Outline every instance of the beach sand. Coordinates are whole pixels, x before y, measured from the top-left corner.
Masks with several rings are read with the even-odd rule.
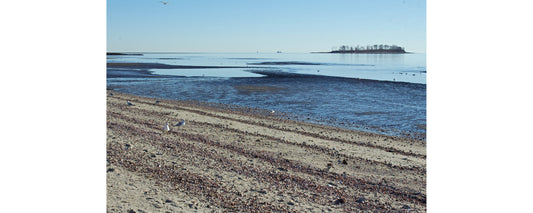
[[[114,92],[107,99],[107,212],[286,212],[352,212],[399,211],[426,212],[426,141],[381,135],[283,119],[277,116],[275,111],[188,101],[174,101],[140,97]],[[172,125],[178,123],[183,118],[186,122],[185,126],[172,127],[170,132],[163,131],[166,122]],[[135,105],[127,106],[128,100]]]

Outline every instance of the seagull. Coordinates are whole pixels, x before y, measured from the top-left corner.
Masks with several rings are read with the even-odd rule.
[[[180,122],[173,126],[181,126],[185,125],[185,121],[183,118]]]
[[[164,129],[164,130],[166,133],[170,132],[170,128],[168,123],[166,123]]]
[[[130,102],[129,101],[128,99],[127,104],[129,106],[133,106],[135,105]]]
[[[162,4],[167,5],[168,2],[160,1]]]

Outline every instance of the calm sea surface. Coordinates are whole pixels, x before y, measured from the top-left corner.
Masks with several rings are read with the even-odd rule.
[[[194,100],[254,107],[292,114],[292,119],[296,119],[360,130],[396,135],[425,137],[426,113],[426,54],[333,54],[311,53],[145,53],[141,55],[107,56],[107,63],[158,63],[171,65],[210,66],[218,68],[173,69],[158,69],[138,70],[134,68],[120,68],[108,67],[107,87],[114,90],[149,97],[183,100]]]

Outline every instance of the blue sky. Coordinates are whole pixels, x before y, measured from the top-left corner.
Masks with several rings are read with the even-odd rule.
[[[332,1],[316,0],[229,0],[225,1],[205,0],[165,0],[166,5],[157,0],[107,0],[107,51],[148,51],[205,52],[274,52],[279,50],[285,52],[297,52],[328,51],[341,45],[393,44],[405,47],[408,52],[426,52],[426,0],[389,0],[385,1],[369,0],[336,0]]]

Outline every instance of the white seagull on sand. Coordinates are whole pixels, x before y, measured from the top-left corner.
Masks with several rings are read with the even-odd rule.
[[[127,104],[129,106],[133,106],[135,105],[130,102],[129,101],[128,99]]]
[[[164,131],[168,133],[170,130],[169,124],[167,123],[166,122],[164,129]]]

